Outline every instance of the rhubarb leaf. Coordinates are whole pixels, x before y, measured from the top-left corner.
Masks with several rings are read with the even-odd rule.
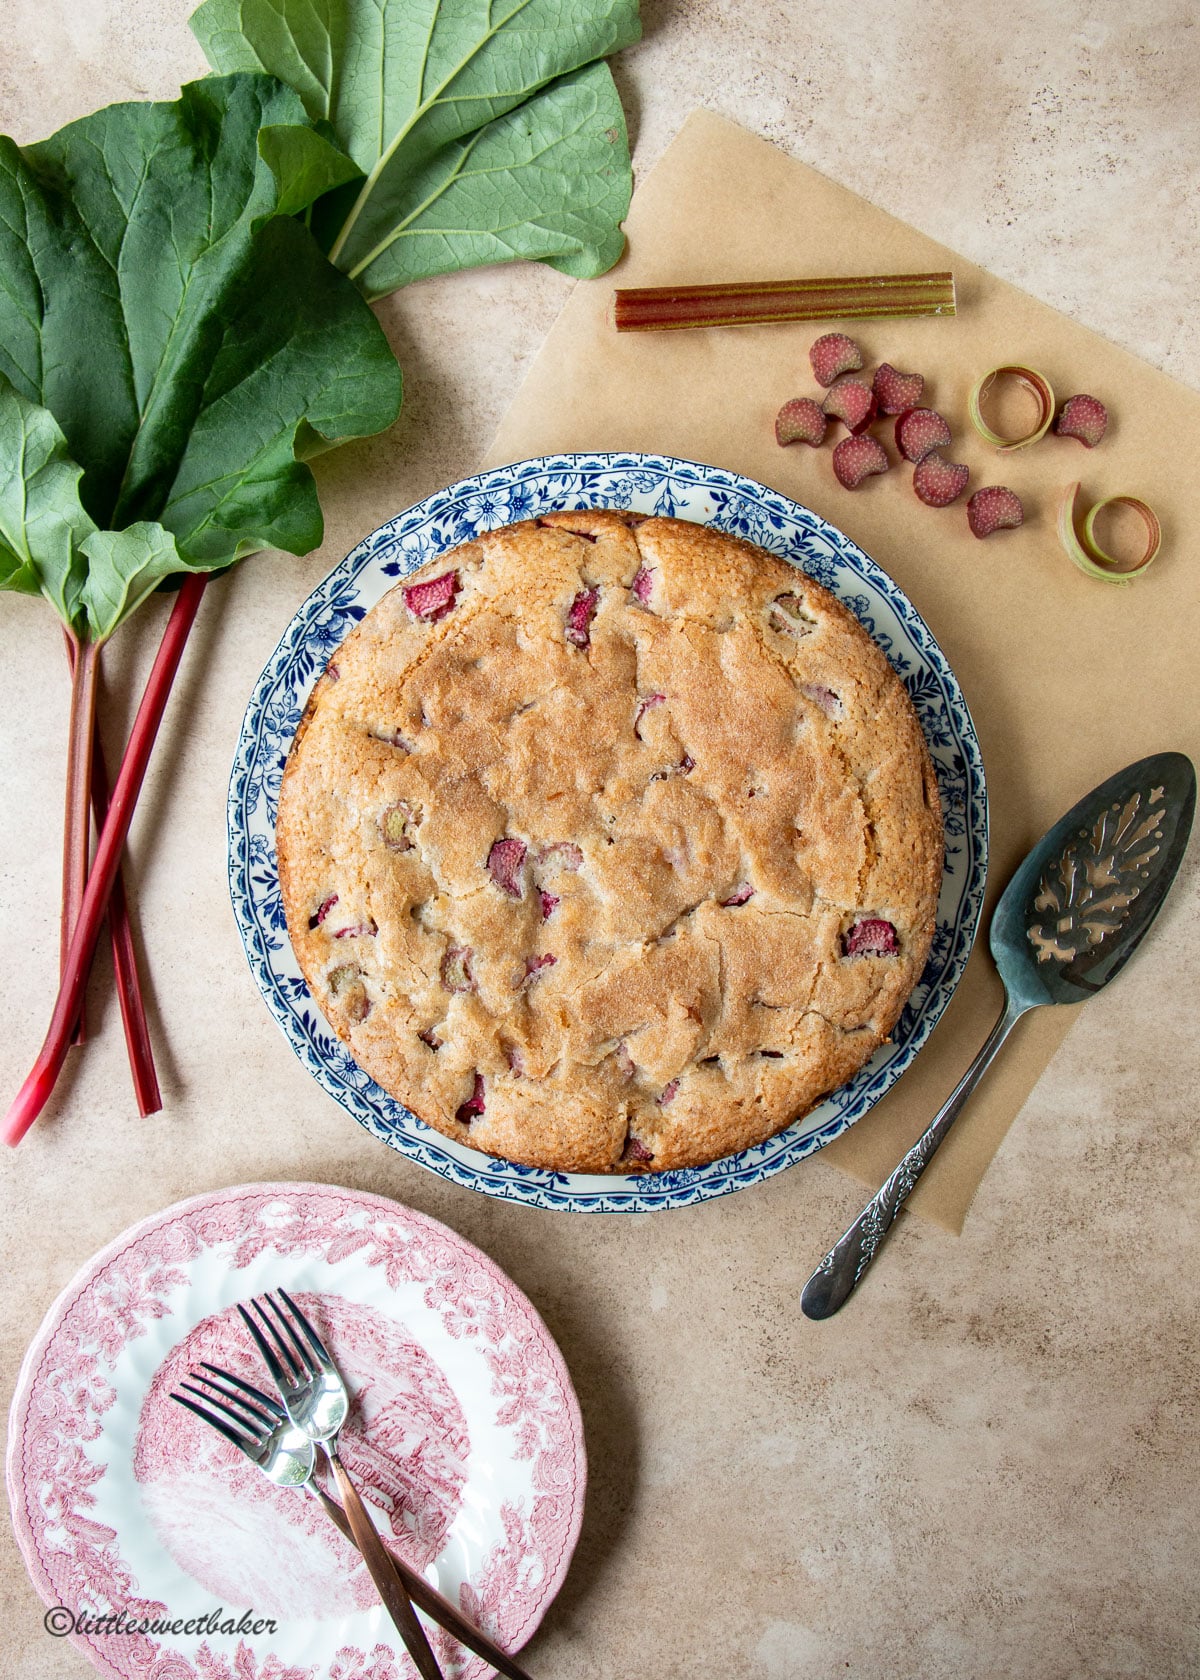
[[[331,139],[317,129],[278,124],[263,127],[258,134],[258,150],[275,177],[279,193],[277,209],[280,214],[294,214],[305,210],[318,198],[332,188],[360,177],[356,165]]]
[[[423,276],[480,263],[535,257],[575,275],[595,275],[613,265],[623,245],[618,223],[628,207],[631,183],[625,122],[609,71],[597,61],[640,38],[637,0],[226,0],[204,0],[191,25],[216,71],[266,69],[296,89],[312,119],[326,119],[365,179],[326,197],[314,210],[314,227],[333,260],[373,298]]]
[[[172,535],[159,524],[139,523],[119,532],[98,530],[79,500],[80,466],[70,458],[63,435],[49,410],[27,401],[0,375],[0,589],[46,596],[67,626],[96,643],[103,642],[126,616],[164,579],[185,570],[208,570],[207,564],[192,565],[180,555]]]
[[[120,532],[96,531],[81,545],[89,563],[88,576],[82,592],[82,603],[87,613],[90,640],[102,643],[163,580],[184,570],[205,571],[208,566],[188,564],[180,554],[172,534],[155,522],[140,522]]]
[[[45,596],[68,627],[75,623],[86,566],[79,545],[95,528],[80,504],[78,486],[82,469],[70,458],[63,434],[49,411],[23,398],[4,377],[0,375],[0,589]]]
[[[296,459],[295,443],[316,433],[328,442],[379,431],[396,417],[401,377],[381,329],[353,286],[330,266],[294,212],[345,177],[348,164],[328,138],[313,131],[295,93],[264,76],[237,75],[185,86],[178,101],[111,106],[26,149],[0,142],[0,372],[27,401],[50,410],[82,471],[81,503],[97,526],[115,533],[137,524],[165,527],[188,563],[214,570],[250,549],[269,545],[304,553],[322,539],[321,515],[311,471]],[[93,605],[104,617],[133,561],[118,546],[100,544],[87,552],[111,571]],[[148,558],[131,572],[125,611],[141,596],[134,577],[163,564],[160,541],[143,533]],[[21,470],[7,451],[0,475]]]
[[[607,66],[595,65],[550,84],[517,109],[436,153],[408,179],[406,195],[392,203],[390,227],[376,246],[348,270],[370,298],[378,297],[422,277],[488,263],[538,258],[567,273],[586,277],[604,271],[620,257],[624,241],[619,224],[628,209],[630,193],[629,156],[620,103]]]

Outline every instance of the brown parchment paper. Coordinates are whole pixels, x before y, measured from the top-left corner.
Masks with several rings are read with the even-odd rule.
[[[694,459],[742,472],[804,503],[845,530],[897,580],[930,625],[963,686],[982,744],[990,803],[990,882],[979,938],[957,994],[912,1067],[875,1109],[820,1154],[875,1187],[883,1180],[955,1084],[999,1013],[1003,994],[985,943],[991,907],[1022,856],[1063,810],[1118,767],[1153,750],[1176,749],[1197,756],[1200,716],[1194,686],[1200,618],[1200,571],[1193,552],[1200,519],[1200,396],[726,120],[698,110],[633,196],[626,255],[610,276],[577,285],[520,390],[485,460],[490,466],[557,451],[638,449]],[[1006,482],[1026,504],[1025,527],[978,541],[968,531],[964,503],[934,511],[917,501],[886,426],[875,429],[897,464],[851,494],[832,477],[831,447],[779,449],[773,438],[774,413],[791,395],[820,395],[808,365],[807,346],[829,326],[808,324],[618,335],[609,320],[613,286],[948,269],[957,277],[957,317],[850,324],[870,366],[882,360],[926,375],[925,401],[947,415],[956,435],[947,457],[970,465],[972,486]],[[917,1188],[910,1206],[958,1232],[980,1180],[1018,1110],[1072,1023],[1075,1008],[1040,1009],[1022,1022]],[[1052,436],[1026,450],[1000,455],[977,438],[965,416],[973,379],[991,367],[1014,361],[1040,369],[1061,398],[1086,390],[1110,406],[1110,432],[1096,450]],[[1116,493],[1139,495],[1159,512],[1164,552],[1137,583],[1119,589],[1081,575],[1058,546],[1054,519],[1064,486],[1079,478],[1088,502]]]

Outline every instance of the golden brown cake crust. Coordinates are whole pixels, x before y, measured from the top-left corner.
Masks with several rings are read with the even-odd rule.
[[[339,648],[314,692],[284,775],[276,834],[290,938],[313,994],[358,1063],[416,1114],[455,1140],[519,1162],[575,1172],[623,1172],[699,1165],[768,1138],[852,1075],[889,1033],[928,956],[942,871],[942,825],[934,771],[908,696],[880,649],[829,592],[781,559],[702,525],[611,511],[567,511],[501,529],[437,559],[386,595]]]

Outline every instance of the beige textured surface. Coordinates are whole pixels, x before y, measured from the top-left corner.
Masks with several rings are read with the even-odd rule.
[[[404,504],[472,468],[570,285],[557,275],[531,270],[480,274],[418,287],[385,310],[410,383],[405,415],[392,435],[324,462],[329,541],[310,559],[255,561],[206,606],[139,820],[134,854],[168,1112],[150,1123],[131,1118],[115,1009],[96,995],[93,1043],[37,1134],[0,1165],[5,1385],[51,1298],[84,1258],[140,1214],[205,1187],[276,1176],[327,1179],[389,1193],[441,1218],[487,1249],[529,1293],[559,1340],[580,1392],[593,1471],[582,1539],[568,1582],[528,1653],[532,1673],[566,1680],[711,1674],[742,1680],[1141,1677],[1181,1680],[1199,1668],[1195,1305],[1200,869],[1194,856],[1145,953],[1088,1009],[1006,1138],[959,1241],[921,1221],[904,1221],[868,1284],[839,1319],[814,1327],[797,1315],[796,1296],[818,1250],[859,1206],[860,1189],[817,1159],[751,1192],[672,1216],[581,1220],[500,1205],[452,1188],[375,1145],[306,1079],[269,1020],[239,954],[223,878],[223,810],[227,769],[247,691],[297,602],[359,535]],[[650,39],[618,68],[646,169],[693,105],[705,101],[1191,384],[1200,385],[1195,110],[1200,34],[1183,4],[1000,6],[877,0],[801,7],[749,1],[646,7]],[[0,1078],[10,1090],[37,1049],[52,990],[65,683],[57,634],[33,605],[0,610],[0,660],[11,701],[0,731],[0,913],[7,1015]],[[0,70],[0,126],[27,140],[109,98],[166,94],[201,65],[174,0],[14,0]],[[75,1652],[43,1634],[39,1606],[6,1535],[0,1588],[3,1670],[24,1680],[76,1680],[89,1671]],[[110,674],[119,697],[150,628]]]

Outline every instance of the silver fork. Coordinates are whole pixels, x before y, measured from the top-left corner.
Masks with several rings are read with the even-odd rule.
[[[196,1415],[243,1452],[271,1481],[281,1486],[317,1488],[312,1479],[315,1467],[315,1447],[311,1440],[287,1418],[285,1410],[264,1394],[205,1361],[202,1368],[214,1374],[206,1377],[190,1371],[193,1380],[179,1385],[195,1400],[173,1391],[170,1398]]]
[[[240,1302],[237,1306],[276,1384],[290,1421],[323,1451],[333,1473],[353,1537],[384,1604],[423,1680],[445,1680],[408,1596],[392,1566],[392,1560],[337,1452],[337,1437],[350,1408],[347,1388],[314,1328],[282,1288],[277,1292],[294,1317],[295,1325],[286,1317],[271,1292],[252,1300],[259,1324]]]
[[[302,1488],[318,1499],[329,1518],[353,1545],[354,1537],[344,1512],[314,1478],[316,1449],[313,1441],[293,1424],[278,1401],[229,1371],[202,1361],[205,1376],[191,1371],[192,1382],[180,1384],[194,1399],[173,1392],[171,1398],[192,1412],[244,1453],[273,1483]],[[389,1552],[389,1558],[411,1600],[470,1649],[511,1680],[529,1680],[528,1673],[420,1575]]]

